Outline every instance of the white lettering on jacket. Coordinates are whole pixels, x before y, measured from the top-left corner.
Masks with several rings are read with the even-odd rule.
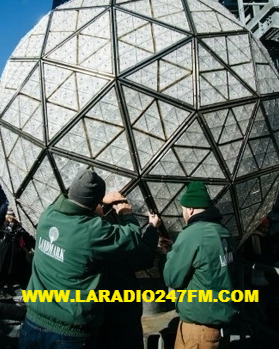
[[[40,237],[38,246],[39,250],[43,252],[45,254],[62,262],[64,262],[64,255],[65,249],[59,247],[44,239]]]
[[[227,266],[228,264],[233,262],[234,261],[233,254],[232,252],[228,252],[228,245],[226,240],[224,238],[222,241],[223,247],[225,252],[224,255],[219,255],[220,263],[221,263],[221,267]]]

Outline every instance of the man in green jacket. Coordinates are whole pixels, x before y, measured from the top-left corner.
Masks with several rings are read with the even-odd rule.
[[[183,217],[187,225],[180,233],[167,256],[167,260],[164,269],[164,278],[167,286],[180,291],[177,292],[176,309],[180,318],[175,344],[175,349],[203,348],[210,349],[218,349],[223,330],[235,314],[235,308],[228,295],[233,291],[232,278],[231,274],[234,267],[233,240],[228,230],[220,223],[222,218],[217,208],[213,206],[206,187],[203,182],[191,182],[182,196],[181,201]],[[226,291],[221,299],[217,298],[222,290]],[[222,302],[223,298],[227,301]]]
[[[68,197],[61,195],[42,213],[37,227],[36,244],[31,278],[28,287],[28,291],[51,292],[64,291],[65,300],[52,297],[49,302],[38,299],[27,303],[27,315],[20,334],[19,349],[39,349],[57,348],[70,349],[99,348],[98,339],[98,331],[103,322],[104,316],[104,295],[113,297],[104,292],[107,284],[103,277],[104,262],[111,261],[116,263],[124,258],[140,244],[144,243],[152,250],[156,248],[158,240],[158,233],[156,228],[159,223],[159,218],[155,214],[149,217],[150,225],[143,236],[138,222],[132,213],[132,207],[119,192],[105,197],[105,181],[92,170],[86,170],[79,173],[69,188]],[[101,201],[111,204],[118,216],[119,224],[112,224],[100,217]]]

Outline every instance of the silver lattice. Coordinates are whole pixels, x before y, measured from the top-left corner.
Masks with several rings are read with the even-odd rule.
[[[142,225],[146,224],[146,215],[148,208],[158,211],[163,218],[164,228],[171,234],[177,233],[182,227],[179,199],[186,184],[192,180],[205,180],[211,194],[224,216],[224,222],[235,234],[250,231],[270,209],[278,192],[279,172],[279,84],[278,75],[264,47],[218,2],[207,0],[143,0],[131,1],[109,0],[72,0],[50,12],[22,39],[9,60],[3,73],[0,89],[0,128],[2,143],[0,150],[0,176],[10,199],[15,198],[20,219],[30,230],[35,226],[42,211],[61,192],[66,190],[79,169],[91,165],[106,181],[108,190],[122,190],[132,202]]]

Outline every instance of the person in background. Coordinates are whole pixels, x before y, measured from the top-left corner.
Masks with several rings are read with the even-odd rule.
[[[239,246],[243,246],[243,255],[244,259],[253,263],[255,262],[269,265],[274,266],[279,266],[279,195],[277,195],[275,202],[272,207],[271,211],[266,216],[262,218],[259,224],[255,230],[243,236]]]
[[[225,302],[215,301],[200,302],[198,292],[212,292],[213,298],[218,300],[219,291],[225,290],[229,292],[233,291],[233,279],[232,275],[234,267],[234,242],[230,233],[221,223],[222,217],[217,208],[213,206],[205,184],[199,181],[190,183],[181,198],[182,211],[186,226],[180,233],[168,254],[163,273],[166,285],[174,289],[187,290],[181,302],[176,301],[176,309],[180,318],[175,344],[175,349],[205,348],[210,349],[218,348],[225,329],[236,313],[236,309],[231,301]]]
[[[71,349],[89,348],[93,349],[100,348],[99,335],[100,328],[104,321],[104,302],[97,302],[92,299],[92,290],[98,298],[99,290],[105,290],[107,285],[104,279],[104,262],[110,261],[116,263],[126,258],[126,254],[136,249],[143,240],[152,246],[158,239],[158,233],[156,228],[158,217],[150,217],[150,221],[154,226],[147,230],[143,237],[139,223],[132,213],[132,207],[120,193],[116,192],[105,197],[105,181],[95,172],[89,169],[80,172],[69,187],[68,197],[62,194],[42,213],[37,226],[36,244],[31,278],[27,290],[59,290],[70,290],[69,301],[59,301],[54,299],[50,302],[28,302],[26,319],[21,330],[18,349],[56,348]],[[116,224],[112,224],[101,217],[102,212],[101,201],[111,203],[120,221]],[[77,295],[84,303],[77,300]]]
[[[135,301],[123,302],[117,301],[105,304],[105,320],[101,330],[102,345],[101,349],[143,349],[143,332],[141,320],[143,311],[142,302]],[[139,281],[136,276],[136,271],[144,270],[152,267],[153,265],[158,245],[158,241],[152,240],[147,245],[146,241],[142,240],[137,249],[132,251],[128,252],[124,259],[120,260],[116,263],[112,261],[107,261],[104,265],[104,275],[107,286],[106,287],[112,295],[116,290],[123,296],[125,290],[131,290],[135,295],[137,290],[141,290],[141,286]],[[151,229],[157,228],[160,224],[159,218],[155,215],[149,214],[149,223],[145,235]]]
[[[27,232],[16,218],[14,211],[10,208],[8,208],[4,223],[1,232],[0,239],[0,274],[1,292],[2,298],[4,298],[16,296],[15,290],[19,288],[26,288],[31,274],[31,263],[27,258],[27,254],[31,253],[35,245],[35,238]]]
[[[5,220],[5,218],[9,203],[7,199],[6,195],[0,184],[0,229],[3,225]]]
[[[270,258],[269,260],[274,266],[279,267],[279,194],[278,194],[275,202],[272,208],[272,209],[267,216],[267,219],[269,222],[268,237],[269,235],[269,248]]]

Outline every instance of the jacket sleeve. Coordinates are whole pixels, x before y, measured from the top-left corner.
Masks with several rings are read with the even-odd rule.
[[[32,248],[35,248],[35,238],[26,231],[25,229],[20,226],[19,230],[19,234],[23,239],[25,247],[29,252]]]
[[[143,270],[152,267],[154,262],[156,251],[158,246],[159,234],[156,228],[152,226],[148,226],[137,248],[133,251],[126,257],[128,257],[127,261],[131,269],[135,271]]]
[[[125,256],[127,252],[133,251],[140,245],[142,238],[141,228],[138,221],[133,214],[129,215],[124,215],[120,216],[119,220],[119,224],[112,224],[100,218],[98,226],[91,227],[95,231],[92,236],[91,245],[93,253],[93,257],[103,260],[112,260],[121,259]]]
[[[190,232],[183,230],[178,236],[171,250],[167,255],[167,258],[163,272],[164,279],[167,286],[176,289],[182,288],[186,288],[190,277],[192,273],[195,257],[198,251],[198,246],[195,237]]]

